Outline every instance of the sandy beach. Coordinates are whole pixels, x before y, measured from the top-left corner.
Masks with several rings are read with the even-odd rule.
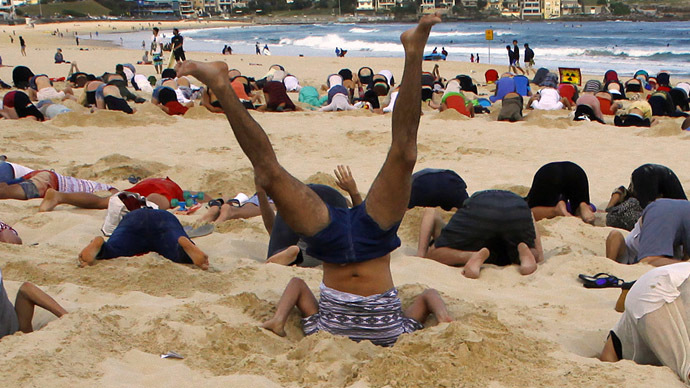
[[[382,348],[323,333],[304,338],[296,309],[288,322],[284,339],[257,327],[272,314],[286,283],[299,275],[317,293],[322,270],[264,264],[269,239],[260,218],[224,222],[210,235],[194,240],[209,256],[211,268],[208,272],[168,261],[157,254],[103,261],[90,268],[77,268],[77,254],[100,230],[106,211],[59,206],[53,212],[39,213],[37,200],[0,200],[0,220],[14,226],[24,241],[23,246],[0,244],[0,268],[10,295],[25,281],[31,281],[49,293],[70,312],[58,321],[42,310],[34,319],[36,333],[11,335],[0,340],[0,379],[6,387],[167,387],[171,386],[240,387],[680,387],[684,385],[670,368],[638,365],[628,360],[609,365],[596,360],[607,334],[621,315],[613,310],[620,289],[585,290],[576,275],[607,272],[631,282],[652,268],[645,264],[625,266],[604,257],[604,241],[611,228],[589,225],[574,217],[538,221],[546,258],[533,275],[521,276],[515,267],[485,266],[478,281],[462,277],[462,270],[415,256],[422,208],[408,212],[399,231],[404,244],[392,254],[392,273],[405,307],[426,286],[440,291],[455,322],[437,325],[433,318],[426,329],[402,336],[393,348]],[[213,196],[254,192],[252,169],[223,117],[196,106],[183,117],[170,117],[148,102],[140,105],[133,116],[107,110],[89,114],[87,109],[68,101],[71,112],[44,123],[27,120],[0,120],[0,134],[8,161],[111,184],[121,189],[130,187],[126,177],[170,177],[186,190],[203,190]],[[420,124],[417,168],[454,169],[467,183],[469,192],[500,187],[525,196],[537,169],[550,161],[571,160],[588,173],[592,203],[603,210],[614,187],[628,184],[632,170],[644,163],[664,164],[675,171],[684,187],[690,187],[688,142],[690,135],[680,130],[681,118],[661,118],[661,124],[648,129],[622,128],[590,122],[573,122],[569,111],[530,112],[526,121],[515,123],[496,122],[497,111],[470,119],[454,111],[438,112],[426,107]],[[332,170],[339,164],[349,164],[361,192],[365,193],[378,172],[390,144],[390,115],[377,115],[363,111],[325,113],[251,113],[269,135],[281,163],[296,177],[306,182],[333,183]],[[0,48],[4,65],[27,65],[37,74],[65,77],[70,66],[53,64],[55,48],[62,47],[66,60],[76,61],[82,71],[99,75],[121,63],[135,63],[143,53],[86,40],[89,31],[127,31],[140,24],[101,21],[90,23],[1,27]],[[298,77],[302,85],[321,86],[329,75],[343,68],[390,69],[398,80],[402,77],[403,58],[328,58],[231,55],[187,52],[189,60],[223,60],[246,75],[260,78],[276,62]],[[482,83],[485,69],[506,67],[450,61],[438,63],[443,77],[467,74]],[[63,39],[49,35],[53,29],[80,31],[82,52],[67,32]],[[27,41],[27,56],[21,58],[17,38],[21,34]],[[160,359],[168,350],[184,355],[184,360]],[[1,67],[0,78],[10,84],[12,67]],[[193,224],[204,212],[179,218],[183,224]],[[155,73],[151,65],[136,68],[147,76]],[[160,27],[166,32],[185,23],[169,23]],[[424,62],[424,70],[430,72],[435,62]],[[14,45],[8,37],[15,30]]]

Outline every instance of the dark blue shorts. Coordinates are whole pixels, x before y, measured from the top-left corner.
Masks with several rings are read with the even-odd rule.
[[[366,212],[366,200],[363,203],[350,209],[334,207],[327,205],[331,221],[328,226],[312,237],[302,237],[308,246],[306,250],[308,254],[325,262],[340,264],[357,263],[381,257],[391,252],[402,244],[397,234],[400,222],[387,230],[382,230],[379,226]]]

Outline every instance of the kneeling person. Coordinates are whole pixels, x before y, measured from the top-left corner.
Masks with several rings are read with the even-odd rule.
[[[205,270],[208,269],[208,256],[195,245],[189,238],[180,223],[174,215],[164,210],[141,208],[126,214],[122,219],[107,242],[101,237],[94,238],[88,246],[82,250],[79,256],[79,262],[82,267],[95,264],[95,260],[102,260],[120,257],[128,257],[155,252],[176,263],[189,264],[194,264]]]
[[[511,192],[499,190],[488,190],[474,193],[453,216],[448,224],[444,225],[440,217],[431,209],[425,213],[420,234],[420,247],[427,246],[428,250],[421,249],[417,251],[419,255],[449,265],[465,267],[463,274],[469,278],[478,278],[482,263],[487,263],[502,266],[513,264],[520,264],[520,274],[526,275],[534,272],[539,262],[543,261],[543,253],[540,240],[529,207],[523,198]],[[430,237],[435,237],[436,242],[430,242]]]

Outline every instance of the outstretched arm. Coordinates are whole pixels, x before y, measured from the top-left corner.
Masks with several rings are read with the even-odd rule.
[[[346,191],[350,195],[352,202],[353,206],[357,206],[363,202],[361,195],[358,190],[356,183],[351,173],[349,166],[343,165],[338,165],[336,170],[333,171],[336,177],[336,183],[338,187]]]

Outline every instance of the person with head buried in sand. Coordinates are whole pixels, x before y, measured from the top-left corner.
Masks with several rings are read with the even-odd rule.
[[[328,207],[313,190],[292,176],[280,165],[267,135],[238,100],[227,78],[227,66],[224,62],[206,63],[186,61],[176,67],[178,74],[190,74],[211,88],[219,99],[237,140],[254,167],[256,181],[274,201],[285,222],[304,239],[308,246],[307,253],[323,261],[323,282],[321,286],[321,300],[317,301],[305,282],[297,277],[290,281],[278,304],[275,317],[263,323],[263,327],[279,335],[285,335],[284,326],[293,307],[297,306],[304,316],[303,328],[306,335],[322,330],[359,341],[369,340],[378,345],[391,346],[401,334],[420,329],[427,316],[433,313],[440,322],[452,321],[443,302],[436,290],[425,290],[404,313],[394,285],[390,269],[390,253],[400,245],[397,230],[406,210],[410,198],[411,176],[416,160],[416,141],[421,111],[421,80],[423,51],[432,26],[441,20],[438,15],[424,15],[416,27],[403,33],[401,39],[405,52],[405,68],[398,101],[402,109],[395,109],[392,118],[392,144],[382,168],[363,203],[350,209]]]

